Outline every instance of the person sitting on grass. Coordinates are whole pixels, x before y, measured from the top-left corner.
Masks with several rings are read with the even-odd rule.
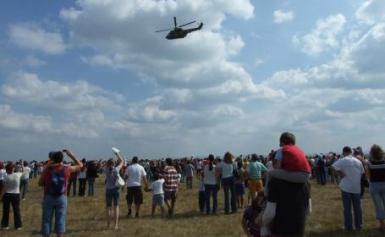
[[[155,181],[151,184],[150,188],[145,191],[151,191],[152,193],[152,210],[151,215],[154,216],[155,212],[157,206],[159,206],[161,210],[161,216],[164,217],[164,211],[165,213],[164,204],[164,194],[163,185],[165,181],[158,173],[154,173],[153,177]]]
[[[248,237],[260,237],[261,221],[263,212],[266,202],[263,192],[259,192],[253,200],[252,199],[251,206],[247,207],[244,212],[242,222],[242,226],[245,233]]]

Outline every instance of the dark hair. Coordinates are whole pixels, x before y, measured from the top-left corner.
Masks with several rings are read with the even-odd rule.
[[[241,169],[243,166],[242,160],[239,160],[237,163],[237,169]]]
[[[251,156],[251,160],[253,161],[257,161],[258,159],[258,158],[257,154],[253,153]]]
[[[62,152],[60,151],[52,151],[54,152],[49,152],[49,159],[54,163],[60,163],[62,162],[64,157]]]
[[[8,174],[12,174],[14,170],[15,166],[13,163],[14,162],[8,162],[6,166],[5,167],[6,173]]]
[[[166,158],[166,164],[169,166],[173,165],[172,164],[172,159],[170,158]]]
[[[372,146],[370,151],[371,159],[377,161],[384,159],[383,158],[383,151],[381,147],[379,145],[375,144],[373,145]]]
[[[133,164],[138,163],[138,158],[139,157],[135,156],[132,158],[132,162]]]
[[[213,169],[214,155],[213,154],[209,154],[208,158],[209,162],[209,170],[212,171]]]
[[[28,166],[28,162],[26,161],[24,161],[23,164],[23,166]]]
[[[159,173],[157,172],[155,172],[153,176],[154,180],[158,180],[160,177]]]
[[[344,148],[343,146],[343,152],[342,150],[343,155],[348,155],[352,154],[352,150],[349,146],[345,146]]]
[[[296,143],[294,134],[287,132],[285,132],[281,134],[280,139],[280,144],[283,145],[295,145],[295,143]]]

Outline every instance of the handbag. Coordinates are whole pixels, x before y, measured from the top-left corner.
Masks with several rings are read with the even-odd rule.
[[[116,187],[123,187],[125,184],[125,182],[122,177],[118,174],[117,177],[115,184]]]

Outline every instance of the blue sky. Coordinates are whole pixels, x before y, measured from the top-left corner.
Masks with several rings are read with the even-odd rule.
[[[110,146],[118,146],[127,156],[138,155],[145,158],[174,157],[214,153],[220,155],[229,150],[236,154],[255,153],[264,154],[276,147],[281,132],[290,131],[296,134],[299,143],[308,153],[338,151],[345,145],[362,145],[366,150],[374,143],[383,144],[385,128],[385,71],[382,64],[385,56],[385,2],[380,0],[359,1],[355,0],[325,1],[315,0],[285,1],[240,0],[235,2],[230,0],[196,0],[160,1],[150,0],[114,1],[110,0],[52,1],[12,1],[1,1],[0,14],[0,145],[4,159],[44,159],[49,151],[69,147],[82,157],[99,158],[110,156]],[[174,15],[180,24],[193,20],[204,23],[203,29],[183,39],[169,41],[164,38],[166,33],[154,33],[156,29],[171,27]]]

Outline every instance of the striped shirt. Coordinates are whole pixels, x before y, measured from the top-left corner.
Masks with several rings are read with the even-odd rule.
[[[379,161],[370,161],[368,164],[368,168],[370,172],[370,182],[385,182],[385,161],[383,160]]]
[[[178,189],[178,176],[177,172],[175,168],[171,166],[166,166],[163,173],[163,177],[165,180],[164,187],[164,191],[169,192],[177,191]]]

